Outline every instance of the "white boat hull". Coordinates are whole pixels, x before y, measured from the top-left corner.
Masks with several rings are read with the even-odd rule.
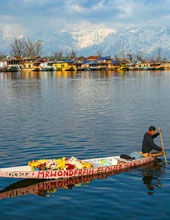
[[[149,157],[131,161],[128,161],[120,159],[120,157],[111,157],[95,159],[84,160],[87,162],[92,163],[95,165],[91,168],[80,169],[64,170],[49,170],[41,171],[43,170],[35,171],[31,171],[31,167],[29,166],[14,167],[8,168],[1,168],[0,171],[0,177],[22,178],[39,179],[55,179],[66,178],[82,176],[94,175],[98,174],[102,174],[114,171],[118,171],[120,172],[127,169],[131,169],[136,167],[150,162],[156,159],[158,157],[156,156],[151,156],[153,157]],[[97,161],[106,160],[104,159],[111,161],[110,165],[114,163],[111,163],[116,160],[120,161],[124,161],[124,163],[123,164],[103,166]]]

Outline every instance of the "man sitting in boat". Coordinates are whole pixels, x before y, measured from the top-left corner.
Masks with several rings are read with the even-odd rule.
[[[149,153],[153,150],[151,149],[154,149],[158,151],[162,151],[162,148],[156,145],[153,141],[153,139],[157,137],[159,135],[160,135],[161,130],[159,130],[156,134],[155,132],[156,128],[154,126],[150,126],[149,129],[150,130],[146,133],[145,134],[143,139],[142,148],[142,153]]]

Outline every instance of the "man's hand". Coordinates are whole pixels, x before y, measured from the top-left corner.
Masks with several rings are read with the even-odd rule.
[[[161,134],[161,130],[160,127],[158,131],[159,133],[160,134]]]

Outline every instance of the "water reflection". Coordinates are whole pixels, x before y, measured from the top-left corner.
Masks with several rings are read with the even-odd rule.
[[[21,180],[4,188],[4,189],[0,191],[0,199],[9,198],[14,198],[20,196],[24,196],[30,194],[34,194],[40,196],[47,197],[52,196],[48,193],[56,193],[58,189],[73,189],[76,185],[76,187],[81,186],[89,186],[86,184],[88,184],[93,181],[99,179],[104,179],[108,177],[108,176],[115,175],[121,173],[118,171],[114,171],[109,173],[94,175],[69,178],[53,180],[45,180],[31,179],[27,179]]]
[[[124,70],[118,71],[105,70],[103,71],[78,71],[80,72],[72,71],[44,71],[40,72],[38,71],[34,71],[26,70],[28,71],[16,72],[0,72],[0,81],[7,80],[14,80],[21,79],[19,80],[38,79],[57,78],[59,79],[64,78],[73,78],[71,79],[80,78],[106,78],[110,78],[114,76],[114,77],[123,78],[126,76],[129,78],[146,77],[155,77],[160,78],[162,74],[162,72],[160,71],[158,72],[154,71],[122,71]],[[164,74],[165,76],[165,71]]]
[[[112,171],[114,172],[110,172],[102,174],[87,176],[69,178],[53,180],[45,180],[31,179],[27,179],[21,180],[4,188],[4,189],[0,191],[0,199],[9,198],[14,198],[20,196],[25,196],[29,194],[32,194],[40,196],[47,197],[52,196],[51,193],[55,193],[60,189],[74,189],[74,187],[83,186],[88,186],[89,183],[95,180],[100,179],[104,179],[108,177],[108,176],[112,176],[118,174],[120,174],[120,171]],[[144,177],[142,178],[144,185],[150,190],[146,193],[153,196],[153,189],[162,187],[162,183],[160,181],[160,176],[162,176],[163,175],[165,171],[165,167],[163,166],[163,162],[161,159],[157,159],[157,160],[150,163],[142,166],[138,168],[132,170],[128,170],[124,171],[127,172],[132,175],[141,175]]]
[[[142,181],[143,179],[143,184],[146,186],[149,191],[147,191],[148,196],[149,195],[153,195],[156,188],[159,188],[163,186],[163,184],[161,182],[160,177],[164,175],[165,171],[165,169],[164,162],[160,159],[156,159],[158,160],[153,161],[150,163],[146,164],[135,170],[128,171],[133,175],[141,175],[143,176]]]
[[[5,72],[0,73],[0,79],[1,81],[10,80],[37,80],[41,79],[58,78],[75,78],[77,77],[77,73],[74,71],[57,71],[51,71],[45,72],[47,71],[42,72],[36,71],[24,71],[22,72],[11,72],[3,73]]]
[[[148,195],[153,195],[153,191],[155,188],[159,188],[162,187],[162,183],[160,182],[160,178],[165,172],[165,167],[163,165],[163,161],[161,159],[157,159],[157,160],[152,162],[151,164],[145,165],[143,169],[144,169],[143,172],[143,182],[150,191],[146,193],[150,194]]]
[[[57,78],[76,78],[77,76],[77,72],[75,71],[57,71],[56,74]]]

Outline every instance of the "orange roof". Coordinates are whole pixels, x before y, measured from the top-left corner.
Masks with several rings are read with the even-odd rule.
[[[89,61],[93,61],[98,59],[99,58],[101,57],[99,56],[90,56],[88,57],[84,60]]]

